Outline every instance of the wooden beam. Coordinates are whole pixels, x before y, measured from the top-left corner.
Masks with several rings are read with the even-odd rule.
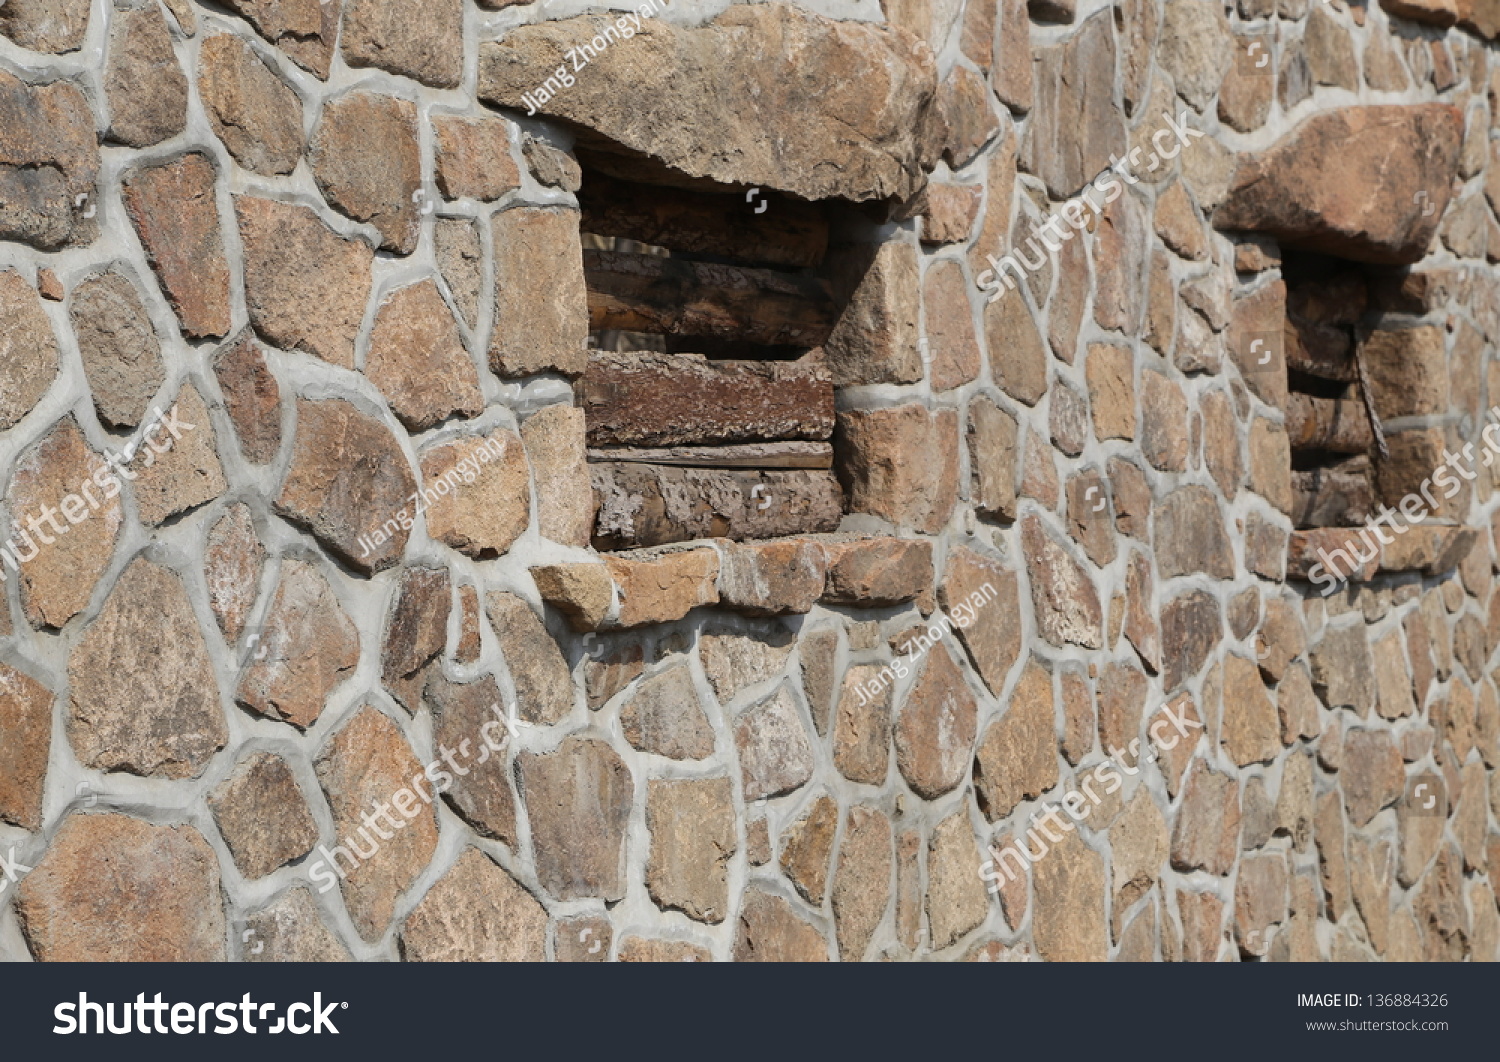
[[[1347,330],[1298,320],[1288,316],[1284,332],[1287,369],[1338,382],[1353,382],[1356,378],[1352,340]]]
[[[678,447],[793,440],[822,441],[830,440],[835,422],[833,381],[820,350],[795,361],[710,361],[701,355],[648,352],[592,352],[580,386],[589,446]]]
[[[775,469],[826,469],[832,467],[833,453],[831,443],[791,441],[738,444],[725,446],[693,446],[658,448],[621,447],[591,448],[586,452],[590,462],[626,462],[688,467]]]
[[[759,192],[748,202],[742,192],[715,194],[655,187],[590,172],[578,192],[582,231],[601,235],[623,237],[681,252],[718,255],[748,263],[801,267],[816,266],[822,262],[827,250],[828,224],[821,207],[771,192]]]
[[[821,279],[769,270],[608,251],[587,250],[583,252],[591,331],[614,329],[672,335],[684,335],[746,341],[771,346],[786,345],[810,348],[823,344],[836,321],[835,307],[826,282]]]
[[[842,492],[831,470],[803,470],[762,472],[716,469],[682,468],[629,463],[599,463],[588,466],[598,505],[593,543],[600,550],[626,549],[717,537],[747,540],[836,530],[842,516]]]
[[[1373,446],[1373,435],[1363,403],[1350,399],[1325,399],[1294,392],[1289,394],[1286,409],[1286,428],[1292,450],[1324,450],[1345,453],[1365,453]]]

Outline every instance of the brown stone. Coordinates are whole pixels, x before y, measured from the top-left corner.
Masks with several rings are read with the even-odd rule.
[[[555,962],[609,962],[613,928],[606,917],[581,917],[561,919],[556,923],[554,939]],[[634,949],[645,942],[638,938],[630,938],[622,944],[618,961],[633,961],[626,953],[627,948]]]
[[[279,584],[264,623],[249,646],[234,698],[246,708],[306,730],[319,718],[331,693],[352,675],[359,659],[358,631],[321,571],[309,563],[289,559],[283,562]]]
[[[18,47],[58,54],[76,50],[82,45],[88,24],[91,6],[86,0],[11,0],[0,16],[0,34],[11,39]]]
[[[509,749],[511,742],[511,714],[492,675],[486,675],[471,683],[456,683],[448,680],[437,668],[432,670],[421,696],[432,712],[433,747],[440,752],[451,750],[468,773],[448,775],[452,783],[441,787],[445,802],[481,836],[503,842],[515,849],[519,841],[515,795],[512,791]]]
[[[926,903],[933,950],[940,950],[953,944],[983,922],[989,911],[986,891],[978,872],[980,860],[972,828],[964,811],[959,811],[947,817],[933,829],[928,846],[928,887]]]
[[[421,217],[419,210],[421,171],[416,105],[408,101],[357,91],[326,103],[309,145],[308,157],[319,188],[331,206],[356,221],[369,223],[380,233],[380,248],[404,255],[416,249]]]
[[[1200,407],[1204,420],[1204,462],[1224,497],[1232,501],[1237,493],[1244,470],[1240,449],[1240,429],[1228,397],[1223,392],[1213,391],[1204,395],[1200,401]]]
[[[985,341],[989,354],[990,371],[994,380],[1007,394],[1028,406],[1034,406],[1048,390],[1048,351],[1035,322],[1023,299],[1015,293],[1009,293],[994,302],[987,302],[982,312]]]
[[[282,894],[275,902],[246,917],[242,934],[241,959],[247,962],[350,962],[352,958],[347,949],[327,927],[309,888],[295,887]]]
[[[749,801],[771,798],[794,791],[810,779],[814,769],[813,751],[796,705],[787,687],[783,684],[774,694],[739,714],[734,721],[734,735],[739,754],[744,800]]]
[[[5,555],[0,561],[14,568],[19,560],[21,602],[29,623],[40,629],[59,628],[86,609],[97,582],[108,567],[124,519],[115,469],[102,463],[70,416],[61,421],[17,461],[8,494],[12,525]],[[113,486],[115,497],[108,497],[109,485],[94,496],[92,476],[97,473]]]
[[[1350,707],[1363,715],[1375,704],[1376,694],[1375,676],[1364,625],[1356,625],[1328,629],[1310,655],[1313,682],[1324,703],[1331,708]]]
[[[107,64],[104,73],[104,88],[110,111],[109,139],[136,148],[152,146],[183,131],[187,116],[188,84],[175,55],[166,19],[160,8],[152,4],[135,10],[118,10],[113,14]]]
[[[981,205],[982,187],[978,185],[957,185],[930,183],[927,187],[921,239],[923,243],[936,244],[965,243],[971,233]]]
[[[1174,491],[1157,507],[1153,523],[1157,562],[1163,579],[1202,571],[1213,578],[1228,579],[1234,576],[1234,558],[1218,504],[1210,490],[1202,486],[1183,486]]]
[[[1244,767],[1257,762],[1270,762],[1281,752],[1280,722],[1276,706],[1267,694],[1255,662],[1231,653],[1224,658],[1224,683],[1221,740],[1226,754],[1238,766]]]
[[[165,380],[159,341],[132,279],[121,271],[113,270],[90,276],[75,287],[70,314],[95,406],[102,423],[117,428],[136,428],[144,418],[149,403]]]
[[[8,343],[6,356],[0,360],[0,431],[7,431],[29,413],[50,386],[58,371],[59,355],[51,324],[32,288],[13,270],[0,271],[0,333],[5,335]]]
[[[376,67],[437,88],[457,88],[462,77],[464,52],[463,7],[461,0],[346,0],[339,46],[350,67]]]
[[[217,453],[215,438],[208,411],[195,386],[188,382],[165,412],[161,421],[171,431],[163,430],[140,451],[143,458],[138,465],[134,490],[141,521],[151,525],[161,525],[171,518],[208,502],[224,493],[227,485]]]
[[[945,260],[936,263],[928,271],[923,284],[923,294],[927,317],[927,332],[930,340],[931,384],[934,392],[944,391],[972,381],[979,374],[980,352],[962,268],[957,262]]]
[[[51,741],[51,710],[55,695],[46,687],[25,673],[0,663],[0,821],[34,832],[42,827],[43,795]]]
[[[1053,538],[1037,516],[1028,516],[1022,522],[1023,551],[1026,555],[1033,602],[1038,630],[1049,643],[1060,647],[1068,643],[1096,649],[1102,647],[1102,611],[1094,584],[1084,567],[1070,556],[1065,547]]]
[[[1133,356],[1127,347],[1092,342],[1088,347],[1086,369],[1094,433],[1099,440],[1116,439],[1134,440],[1136,431],[1135,396],[1133,376]]]
[[[1060,489],[1054,452],[1039,433],[1028,427],[1026,434],[1023,475],[1020,490],[1021,496],[1035,500],[1047,510],[1057,511]]]
[[[929,652],[925,667],[908,694],[897,717],[894,734],[898,768],[914,792],[926,799],[934,799],[953,789],[962,781],[971,756],[977,725],[977,700],[964,681],[963,674],[946,649],[939,644]]]
[[[218,865],[212,849],[192,825],[156,826],[119,814],[72,815],[63,823],[45,856],[19,886],[15,912],[36,961],[61,962],[102,961],[167,962],[225,961],[226,931]]]
[[[1064,43],[1036,49],[1036,101],[1030,132],[1022,148],[1023,167],[1043,179],[1053,199],[1065,200],[1110,164],[1109,154],[1123,155],[1125,136],[1120,114],[1112,105],[1116,63],[1114,38],[1110,18],[1096,15],[1084,21]]]
[[[328,78],[334,43],[337,36],[342,4],[320,4],[317,0],[226,0],[226,6],[249,21],[262,36],[320,79]]]
[[[439,189],[447,199],[471,198],[481,201],[494,201],[520,186],[520,172],[510,153],[509,123],[502,118],[490,116],[475,118],[442,116],[434,118],[436,180]]]
[[[255,532],[248,505],[236,503],[227,508],[209,531],[205,552],[205,576],[208,588],[210,606],[227,643],[232,646],[238,641],[257,596],[266,552]]]
[[[936,151],[927,124],[934,119],[935,70],[931,51],[920,49],[918,39],[880,24],[839,22],[785,5],[727,11],[705,25],[687,29],[655,19],[645,21],[632,44],[601,51],[586,79],[542,101],[541,113],[585,126],[633,151],[645,153],[686,174],[722,182],[773,187],[805,199],[906,199],[918,189],[924,161],[929,169]],[[588,15],[522,27],[480,47],[479,97],[505,107],[525,107],[522,94],[535,92],[571,48],[602,33],[609,19]],[[819,70],[818,84],[829,88],[810,94],[794,87],[807,70]],[[787,134],[774,146],[763,137],[771,123],[785,128]],[[747,38],[768,42],[765,53],[745,51]],[[663,127],[675,130],[670,138],[661,137]]]
[[[502,376],[513,377],[555,371],[571,376],[581,375],[587,363],[588,316],[577,211],[521,207],[495,213],[491,225],[495,256],[495,324],[489,348],[490,369]]]
[[[1114,759],[1132,767],[1138,763],[1141,752],[1138,735],[1148,690],[1148,681],[1140,670],[1129,664],[1113,662],[1102,668],[1098,683],[1098,722],[1101,747]]]
[[[247,329],[224,347],[215,357],[212,364],[223,396],[225,407],[245,458],[255,464],[268,464],[278,455],[282,439],[281,391],[276,378],[267,365],[264,353]]]
[[[1404,768],[1400,753],[1388,732],[1363,729],[1350,729],[1345,732],[1341,775],[1343,793],[1350,823],[1356,828],[1364,827],[1382,808],[1395,802],[1402,795],[1405,779]]]
[[[978,806],[988,820],[994,822],[1006,817],[1022,800],[1034,799],[1053,787],[1058,780],[1056,724],[1051,675],[1033,660],[1026,665],[1013,691],[1005,714],[988,727],[978,747],[974,761],[973,776]]]
[[[638,750],[678,760],[703,759],[713,754],[715,746],[714,733],[693,683],[691,673],[685,664],[676,664],[645,679],[620,711],[621,728],[627,741]]]
[[[485,257],[477,224],[466,218],[437,218],[434,228],[434,258],[452,299],[469,329],[477,328],[483,268]]]
[[[605,562],[617,586],[621,603],[615,626],[626,627],[669,622],[682,618],[697,606],[718,603],[716,584],[719,567],[718,555],[713,549],[690,549],[654,554],[648,551],[605,556]]]
[[[725,544],[721,547],[721,562],[717,585],[721,605],[754,616],[807,613],[823,593],[827,561],[823,549],[814,541],[799,538],[765,543]]]
[[[1227,230],[1251,230],[1275,235],[1281,243],[1363,261],[1392,264],[1411,263],[1422,257],[1451,196],[1448,177],[1455,171],[1463,127],[1459,112],[1447,104],[1353,107],[1316,115],[1306,120],[1269,151],[1240,162],[1228,198],[1215,214],[1215,226]],[[1437,208],[1424,217],[1423,201]]]
[[[669,781],[653,780],[648,784],[646,821],[651,842],[644,880],[653,901],[660,909],[681,911],[693,920],[716,925],[727,917],[729,907],[728,863],[737,850],[731,779],[726,777],[698,780]]]
[[[568,545],[584,546],[588,544],[594,517],[595,498],[590,483],[585,450],[585,415],[582,409],[560,403],[545,407],[526,420],[521,433],[536,490],[538,530],[543,537]]]
[[[892,672],[874,664],[860,664],[850,667],[845,674],[838,699],[834,722],[833,755],[834,763],[839,772],[852,781],[873,785],[883,785],[888,772],[891,731]]]
[[[530,522],[530,484],[524,446],[516,434],[501,427],[485,437],[473,436],[450,443],[434,445],[422,453],[423,494],[429,501],[425,510],[428,533],[435,539],[478,560],[504,555]]]
[[[1112,933],[1117,940],[1122,938],[1121,927],[1127,910],[1155,886],[1169,850],[1169,837],[1165,821],[1153,801],[1147,788],[1141,786],[1109,831],[1112,859],[1113,904]],[[1039,906],[1039,916],[1044,908]]]
[[[1035,866],[1036,906],[1033,915],[1033,935],[1039,954],[1048,961],[1105,961],[1108,949],[1104,910],[1106,887],[1106,873],[1103,857],[1086,846],[1077,833],[1069,833]]]
[[[796,913],[791,903],[781,897],[752,886],[746,891],[740,914],[732,958],[737,962],[828,962],[828,943],[819,930]]]
[[[207,800],[219,829],[239,869],[246,879],[257,879],[307,854],[318,841],[319,831],[295,778],[283,758],[259,751],[240,760],[233,773],[210,794]]]
[[[784,829],[779,859],[782,871],[802,896],[815,907],[822,907],[829,878],[831,856],[839,821],[839,804],[827,795],[820,793],[803,814]]]
[[[531,567],[530,572],[542,600],[568,616],[573,629],[587,631],[598,630],[613,605],[613,584],[607,567],[600,563],[566,563]]]
[[[864,607],[882,607],[907,601],[931,590],[933,576],[931,543],[924,540],[907,540],[891,538],[869,538],[850,540],[821,540],[828,562],[823,601],[830,604],[846,604]]]
[[[1141,384],[1142,423],[1141,442],[1142,453],[1152,466],[1162,471],[1185,471],[1188,451],[1187,420],[1187,403],[1180,387],[1161,373],[1149,370],[1142,373]]]
[[[354,368],[354,338],[363,319],[370,291],[373,254],[364,241],[338,236],[312,209],[243,195],[235,201],[245,253],[246,303],[252,325],[268,344],[288,350],[299,350],[344,368]]]
[[[1001,129],[1001,124],[989,105],[989,92],[982,74],[955,65],[938,90],[938,108],[947,131],[943,154],[951,169],[958,170],[968,164]]]
[[[412,432],[424,431],[454,416],[473,417],[485,408],[476,368],[464,347],[455,320],[432,280],[425,280],[394,292],[379,306],[370,338],[364,373],[385,396],[397,418]]]
[[[278,512],[309,531],[339,558],[365,574],[391,567],[403,553],[410,531],[398,519],[417,487],[405,457],[387,427],[342,400],[313,401],[298,400],[297,411],[298,424],[292,461],[275,506]],[[357,464],[349,461],[349,454],[361,455]]]
[[[616,753],[604,742],[574,735],[564,740],[556,751],[546,754],[523,753],[519,758],[522,793],[530,820],[539,881],[556,899],[563,900],[593,896],[612,902],[625,896],[624,845],[634,786],[630,770]]]
[[[486,596],[486,610],[495,632],[516,692],[518,712],[525,721],[545,725],[554,725],[568,715],[573,706],[573,689],[568,667],[556,642],[534,610],[526,601],[512,593],[494,591]]]
[[[835,444],[839,476],[846,490],[848,510],[874,514],[901,526],[933,535],[946,525],[956,500],[958,483],[957,416],[949,410],[930,412],[917,403],[879,410],[853,410],[839,416]]]
[[[72,243],[89,243],[98,232],[98,194],[95,188],[99,159],[93,114],[79,86],[66,80],[31,87],[7,72],[0,72],[0,105],[7,117],[5,132],[0,137],[0,239],[19,241],[42,250],[55,250]],[[14,29],[18,6],[50,6],[53,0],[12,0],[0,16],[0,33]]]
[[[972,479],[970,495],[976,508],[985,514],[1013,521],[1016,514],[1016,453],[1018,448],[1017,423],[1014,416],[1002,408],[986,395],[975,395],[969,407],[968,441]]]
[[[1196,760],[1191,770],[1174,827],[1171,845],[1171,865],[1179,871],[1202,870],[1221,877],[1233,868],[1239,846],[1241,811],[1237,783],[1232,776],[1218,773],[1201,760]]]
[[[224,337],[230,330],[230,274],[222,239],[216,193],[217,175],[213,163],[203,153],[189,153],[166,161],[149,163],[129,172],[121,182],[125,207],[168,300],[189,339]]]
[[[834,880],[831,901],[840,956],[845,961],[859,961],[863,958],[890,902],[892,874],[895,860],[890,820],[878,809],[855,805],[847,815]]]
[[[1148,220],[1144,209],[1133,196],[1126,194],[1104,209],[1095,235],[1094,254],[1096,269],[1094,319],[1101,327],[1135,335],[1140,331],[1145,316],[1147,291],[1142,279],[1148,276],[1150,243]]]
[[[382,682],[398,702],[414,715],[418,708],[428,667],[442,651],[446,642],[448,619],[452,598],[449,572],[441,568],[412,567],[404,571],[387,619],[381,655]]]
[[[621,942],[616,958],[618,962],[712,962],[712,955],[708,949],[686,941],[666,940],[650,940],[638,937],[629,937]]]
[[[198,92],[212,128],[239,165],[262,176],[290,174],[296,167],[303,150],[303,110],[300,98],[248,43],[235,34],[225,33],[207,37],[201,45],[198,70]]]
[[[121,770],[142,776],[175,779],[196,777],[228,739],[218,686],[200,627],[178,575],[139,557],[122,573],[95,620],[73,650],[69,662],[70,705],[66,731],[82,764],[102,771]]]
[[[523,132],[522,137],[522,154],[534,178],[541,184],[560,188],[565,191],[576,192],[580,189],[582,176],[580,167],[574,158],[567,152],[542,139]]]
[[[450,870],[432,888],[407,918],[400,936],[401,957],[408,962],[543,962],[548,915],[542,905],[508,873],[476,848],[467,848]]]
[[[1462,863],[1456,848],[1450,844],[1441,851],[1435,864],[1413,898],[1412,907],[1419,929],[1423,960],[1430,962],[1455,962],[1461,960],[1467,951],[1471,925],[1464,901]]]

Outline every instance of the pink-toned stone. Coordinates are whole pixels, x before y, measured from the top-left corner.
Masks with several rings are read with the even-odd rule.
[[[587,363],[588,316],[577,211],[519,207],[494,214],[491,225],[495,256],[495,323],[489,347],[490,368],[500,376],[514,377],[554,371],[570,376],[581,375]]]
[[[977,727],[977,700],[965,683],[963,675],[946,648],[939,644],[928,653],[925,666],[906,698],[897,717],[894,733],[898,768],[914,792],[926,799],[934,799],[953,789],[963,780],[965,769],[969,765]]]
[[[510,123],[497,116],[471,117],[439,116],[433,119],[435,142],[435,169],[438,188],[447,199],[470,198],[484,202],[497,200],[520,186],[520,172],[510,153]]]
[[[171,306],[189,338],[223,337],[230,330],[230,274],[223,243],[216,197],[217,174],[214,165],[204,153],[189,153],[167,161],[149,163],[129,172],[121,182],[125,207]]]
[[[282,439],[281,391],[276,378],[267,365],[264,352],[247,329],[224,347],[214,358],[213,367],[224,399],[225,407],[245,458],[255,464],[267,464],[278,455]]]
[[[47,687],[22,671],[0,664],[0,820],[28,831],[38,831],[42,825],[43,790],[51,743],[51,712],[54,696]]]
[[[547,923],[547,911],[520,883],[477,848],[468,848],[454,865],[431,889],[407,918],[400,937],[402,958],[414,962],[540,962],[544,960]]]
[[[453,416],[473,417],[485,408],[476,368],[464,347],[454,317],[431,280],[425,280],[394,292],[382,303],[376,315],[364,372],[386,397],[397,417],[412,432],[424,431]]]

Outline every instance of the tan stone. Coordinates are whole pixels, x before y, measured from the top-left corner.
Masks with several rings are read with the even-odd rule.
[[[466,218],[440,218],[434,224],[434,255],[438,269],[465,324],[471,329],[477,328],[483,269],[485,257],[477,224]]]
[[[248,879],[257,879],[307,854],[318,841],[319,831],[293,773],[282,758],[265,752],[258,752],[242,758],[231,775],[208,796],[208,804],[239,870]]]
[[[786,685],[782,685],[770,696],[740,713],[734,720],[734,736],[739,755],[744,800],[753,801],[784,795],[799,788],[811,778],[814,768],[813,751],[797,707]]]
[[[1233,762],[1242,767],[1258,762],[1270,762],[1281,752],[1280,723],[1276,707],[1266,692],[1254,662],[1230,652],[1224,659],[1225,674],[1221,731],[1221,738],[1225,752]]]
[[[931,383],[934,392],[945,391],[972,381],[979,374],[980,352],[962,268],[956,261],[944,260],[935,263],[927,272],[923,285],[923,296],[926,309],[927,333],[930,341]]]
[[[102,961],[167,962],[225,961],[226,930],[217,860],[201,834],[190,825],[158,826],[119,814],[73,815],[64,821],[45,856],[19,886],[15,912],[36,961],[63,962]]]
[[[651,940],[631,936],[621,942],[617,955],[618,962],[712,962],[712,955],[708,949],[686,941],[664,940]]]
[[[35,292],[15,271],[0,271],[0,332],[6,336],[9,344],[6,357],[0,360],[0,431],[7,431],[29,413],[51,385],[58,371],[59,355],[52,327]]]
[[[451,682],[437,669],[433,669],[425,685],[422,698],[431,710],[433,747],[439,754],[452,750],[459,764],[465,766],[467,774],[441,772],[452,779],[441,794],[448,805],[482,837],[501,841],[515,849],[519,842],[517,803],[512,788],[512,769],[508,753],[511,742],[509,713],[494,677],[490,674],[468,683]]]
[[[925,666],[909,692],[897,718],[894,733],[898,768],[914,792],[926,799],[933,799],[953,789],[962,781],[971,756],[977,725],[977,700],[964,682],[962,673],[946,649],[938,644],[929,653]]]
[[[404,255],[415,250],[420,228],[421,169],[416,105],[408,101],[364,92],[354,92],[325,103],[307,153],[318,187],[331,206],[355,221],[371,224],[380,235],[380,248]]]
[[[246,917],[242,934],[241,959],[247,962],[352,962],[350,953],[326,925],[309,888],[297,887],[287,891],[271,904]]]
[[[141,449],[134,491],[139,515],[144,523],[160,526],[171,518],[208,502],[224,493],[228,486],[217,454],[216,442],[208,411],[196,387],[188,382],[160,418],[164,428]]]
[[[996,384],[1010,396],[1028,406],[1034,406],[1048,390],[1048,350],[1024,299],[1012,291],[994,302],[987,301],[982,312],[985,345],[988,351],[990,372]]]
[[[217,207],[215,166],[204,153],[189,153],[166,161],[149,163],[130,171],[121,182],[125,207],[165,293],[188,338],[224,337],[230,329],[230,272],[225,255]]]
[[[582,374],[587,361],[588,319],[577,211],[521,207],[495,213],[491,223],[495,257],[495,324],[489,348],[490,368],[508,378],[555,370],[571,377]]]
[[[305,730],[316,723],[334,690],[352,676],[360,658],[357,628],[343,607],[324,574],[310,563],[288,559],[283,562],[278,587],[262,627],[247,645],[247,653],[234,698],[244,707]]]
[[[1188,419],[1187,402],[1180,387],[1161,373],[1148,370],[1141,375],[1141,401],[1142,413],[1141,452],[1154,468],[1163,471],[1185,471],[1188,457]]]
[[[247,19],[264,38],[289,56],[300,66],[312,72],[320,79],[328,79],[334,43],[338,33],[342,5],[325,5],[313,0],[226,0],[225,6]]]
[[[96,180],[99,162],[95,122],[87,100],[77,84],[64,80],[33,87],[7,72],[0,72],[0,105],[10,117],[0,141],[0,157],[5,158],[5,172],[0,178],[0,239],[17,240],[42,250],[56,250],[70,243],[89,243],[98,233]],[[8,8],[0,10],[0,33],[16,32],[18,15],[24,18],[23,4],[32,9],[51,5],[54,0],[10,0]]]
[[[1112,95],[1116,64],[1114,39],[1110,19],[1096,15],[1084,21],[1064,43],[1036,49],[1036,102],[1029,135],[1023,147],[1024,168],[1042,178],[1054,200],[1066,199],[1109,165],[1109,154],[1124,154],[1124,131],[1119,112],[1114,109]]]
[[[138,557],[120,576],[97,616],[72,651],[68,666],[70,700],[66,732],[82,764],[103,771],[120,770],[141,776],[179,779],[198,776],[228,739],[218,685],[201,630],[181,580],[175,573]]]
[[[41,828],[45,779],[51,742],[51,712],[54,696],[48,688],[22,671],[0,664],[0,821],[34,832]]]
[[[1164,820],[1145,786],[1138,788],[1122,813],[1110,828],[1109,834],[1112,853],[1112,933],[1115,939],[1122,939],[1121,927],[1127,910],[1154,887],[1169,850],[1169,836]],[[1044,908],[1038,907],[1039,916]]]
[[[457,88],[462,77],[464,54],[464,11],[461,0],[347,0],[344,6],[340,48],[347,63],[353,67],[377,67],[437,88]]]
[[[1237,785],[1233,777],[1215,771],[1202,760],[1194,762],[1177,815],[1171,842],[1171,865],[1179,871],[1200,870],[1219,876],[1227,874],[1233,867],[1239,847],[1241,809]]]
[[[928,885],[926,905],[933,949],[940,950],[952,945],[983,922],[989,909],[986,891],[978,872],[980,860],[973,831],[963,810],[947,817],[933,829],[928,846]]]
[[[412,567],[403,572],[387,618],[381,654],[382,682],[400,704],[413,714],[417,711],[429,667],[444,648],[452,599],[451,580],[447,570],[440,568]]]
[[[84,0],[12,0],[0,16],[0,33],[22,48],[58,54],[77,50],[83,42],[92,6]]]
[[[863,958],[890,902],[891,882],[895,859],[890,821],[884,813],[873,807],[854,806],[847,815],[834,880],[831,901],[840,956],[845,961],[858,961]]]
[[[1099,440],[1116,439],[1134,440],[1136,431],[1135,395],[1133,377],[1133,356],[1128,348],[1110,344],[1090,343],[1087,351],[1086,370],[1094,433]]]
[[[521,788],[529,816],[540,884],[559,901],[594,896],[611,902],[625,896],[624,845],[634,788],[631,772],[615,751],[602,741],[574,735],[564,740],[556,751],[545,754],[524,753],[519,756]]]
[[[844,677],[835,712],[833,747],[834,764],[841,774],[852,781],[875,785],[882,785],[887,777],[891,736],[892,671],[875,664],[858,664],[849,668]]]
[[[1109,947],[1104,909],[1107,884],[1104,859],[1086,845],[1076,832],[1069,831],[1035,866],[1036,902],[1033,916],[1033,936],[1039,954],[1048,961],[1105,961]]]
[[[685,664],[676,664],[643,680],[629,700],[620,708],[620,724],[626,740],[637,750],[678,760],[702,759],[713,754],[715,746],[714,733],[694,686],[690,670]]]
[[[1034,799],[1058,783],[1056,724],[1051,675],[1033,660],[1026,665],[1011,696],[1006,712],[986,729],[975,755],[973,773],[976,799],[981,812],[993,823],[1005,817],[1023,800]]]
[[[946,525],[956,500],[958,483],[957,416],[952,410],[929,412],[920,405],[913,403],[881,410],[855,410],[839,414],[836,441],[836,459],[849,511],[872,513],[902,527],[930,534],[938,532]]]
[[[536,489],[538,529],[542,536],[567,545],[587,546],[593,524],[595,502],[585,458],[585,418],[583,410],[564,404],[555,404],[543,408],[528,418],[521,432]]]
[[[117,10],[112,18],[108,57],[104,73],[104,87],[110,113],[109,138],[134,148],[149,147],[182,132],[187,120],[188,84],[172,48],[172,38],[164,15],[159,7],[152,5],[133,10]]]
[[[198,69],[198,92],[213,130],[240,166],[263,176],[289,174],[295,169],[303,149],[303,110],[300,98],[242,38],[230,32],[206,37],[201,46]]]
[[[412,432],[424,431],[453,416],[473,417],[485,408],[476,370],[463,345],[455,320],[431,279],[401,289],[388,296],[377,311],[364,372],[387,399],[399,420]]]
[[[608,568],[603,563],[542,564],[529,569],[542,600],[567,615],[574,630],[597,630],[603,623],[613,603],[613,585]]]
[[[467,848],[451,869],[433,885],[403,924],[400,940],[402,958],[414,962],[537,962],[544,960],[547,914],[543,906],[502,868],[475,848]]]
[[[1161,577],[1166,578],[1198,572],[1220,579],[1233,578],[1234,559],[1219,507],[1211,491],[1204,486],[1190,485],[1175,489],[1156,509],[1153,521],[1156,557]]]
[[[263,352],[247,329],[224,347],[215,357],[212,364],[242,454],[253,464],[268,464],[279,454],[282,438],[281,390],[275,376],[269,369]]]
[[[1048,642],[1056,646],[1072,643],[1087,648],[1100,648],[1102,644],[1102,611],[1094,584],[1086,569],[1046,530],[1038,516],[1027,516],[1022,523],[1023,551],[1026,555],[1038,630]]]
[[[551,726],[563,720],[573,709],[573,688],[567,664],[558,645],[539,616],[525,600],[511,593],[492,590],[485,598],[486,611],[495,632],[516,692],[518,714],[527,722]]]
[[[338,235],[308,208],[243,195],[235,200],[245,257],[246,302],[251,323],[268,344],[287,350],[299,350],[344,368],[354,368],[354,338],[363,320],[371,285],[372,250],[362,241]]]
[[[929,541],[889,538],[848,539],[819,539],[828,561],[823,603],[873,607],[895,605],[930,592],[933,580],[932,545]]]
[[[737,850],[731,780],[727,778],[675,781],[651,780],[647,792],[646,822],[650,837],[650,849],[644,877],[653,902],[663,910],[679,910],[695,921],[717,924],[727,918],[729,899],[727,864]]]
[[[125,272],[113,268],[106,273],[91,275],[75,287],[69,314],[92,394],[95,409],[103,423],[114,428],[136,428],[144,418],[150,401],[165,380],[159,340],[131,278]]]
[[[1016,452],[1018,448],[1017,425],[1015,418],[986,395],[975,395],[969,407],[968,441],[972,479],[970,495],[976,508],[982,513],[1014,520],[1016,513]]]
[[[827,562],[824,550],[813,540],[799,538],[761,543],[723,543],[720,547],[720,568],[717,585],[721,605],[752,616],[807,613],[823,593]]]
[[[1199,673],[1213,651],[1222,641],[1222,620],[1218,603],[1213,596],[1202,590],[1190,590],[1170,600],[1162,609],[1163,685],[1168,690],[1174,690]]]
[[[469,436],[453,442],[435,444],[421,453],[422,493],[426,500],[425,517],[429,536],[475,559],[488,559],[504,555],[528,526],[531,514],[529,468],[522,440],[513,432],[499,427],[485,436]]]
[[[754,886],[746,890],[740,912],[732,959],[737,962],[828,962],[828,943],[817,928],[798,915],[788,900]]]
[[[983,188],[978,185],[958,185],[931,183],[926,188],[926,208],[923,214],[922,242],[932,244],[965,243],[971,233],[980,208]]]

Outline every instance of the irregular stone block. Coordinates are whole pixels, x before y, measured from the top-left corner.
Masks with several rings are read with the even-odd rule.
[[[612,902],[625,896],[624,846],[634,789],[631,772],[616,752],[600,740],[575,736],[567,737],[555,752],[544,754],[524,753],[519,756],[521,790],[530,821],[538,881],[558,901],[594,897]]]
[[[402,958],[413,962],[544,962],[547,921],[546,909],[502,868],[476,848],[468,848],[443,878],[436,882],[405,922],[400,939]]]

